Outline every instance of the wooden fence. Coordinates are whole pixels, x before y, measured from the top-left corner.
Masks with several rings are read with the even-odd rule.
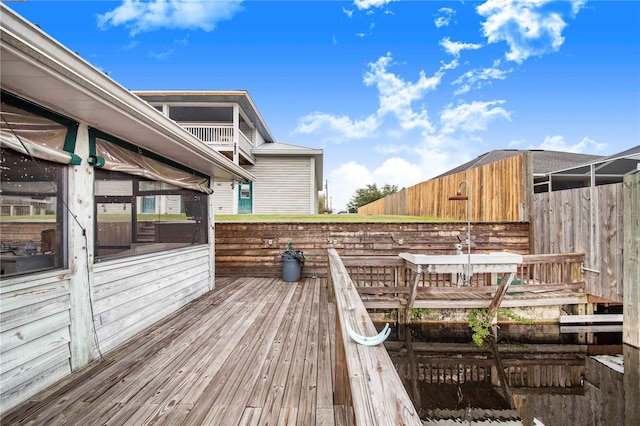
[[[293,249],[300,249],[312,260],[306,262],[302,268],[302,276],[326,276],[328,267],[327,249],[335,248],[341,256],[375,256],[396,257],[401,252],[411,252],[429,254],[455,254],[455,244],[466,237],[467,223],[340,223],[306,222],[302,223],[250,222],[217,222],[215,231],[216,276],[240,276],[273,277],[280,276],[282,271],[281,255],[290,241]],[[508,251],[519,254],[529,254],[529,225],[525,223],[472,223],[471,241],[472,252]]]
[[[591,295],[622,303],[623,289],[623,216],[631,214],[630,207],[623,202],[623,183],[615,184],[535,194],[531,222],[532,253],[541,254],[555,254],[577,252],[585,252],[586,284],[586,292]]]
[[[461,172],[423,182],[359,208],[357,213],[365,215],[405,215],[435,217],[453,220],[467,220],[467,201],[450,201],[449,197],[456,195],[460,186],[461,195],[467,195],[466,185],[459,186],[464,179],[470,183],[470,217],[473,222],[528,221],[531,207],[531,194],[533,194],[533,179],[531,153],[524,153],[519,155]]]
[[[625,299],[623,329],[623,342],[640,349],[640,174],[624,178],[623,201],[625,213],[623,221],[623,278],[623,291]],[[639,364],[638,350],[631,359],[635,360],[635,365]],[[634,391],[635,396],[639,394],[637,385]],[[636,368],[636,383],[639,369]],[[625,354],[625,363],[629,359]],[[640,417],[640,408],[636,412]],[[634,365],[630,363],[625,365]]]

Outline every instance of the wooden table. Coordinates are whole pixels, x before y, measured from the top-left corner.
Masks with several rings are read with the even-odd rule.
[[[463,274],[468,277],[474,273],[501,273],[502,277],[498,288],[489,307],[488,313],[493,322],[497,321],[497,311],[508,287],[514,279],[518,266],[524,260],[521,255],[503,252],[493,252],[486,254],[431,255],[408,253],[400,253],[399,257],[405,260],[405,266],[415,272],[415,276],[407,304],[407,310],[410,311],[413,307],[417,293],[417,288],[422,274],[428,273],[453,274]]]

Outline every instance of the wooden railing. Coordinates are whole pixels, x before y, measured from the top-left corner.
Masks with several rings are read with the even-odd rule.
[[[581,268],[584,260],[584,253],[524,255],[513,282],[509,288],[502,303],[503,307],[556,305],[569,304],[585,304],[586,300],[584,275]],[[362,298],[367,308],[393,309],[407,308],[414,276],[412,271],[405,267],[404,260],[396,256],[346,256],[341,259]],[[420,308],[465,308],[488,307],[492,296],[498,290],[501,278],[497,274],[481,273],[474,274],[468,286],[458,286],[456,277],[451,274],[424,273],[420,279],[416,294],[417,298],[413,307]]]
[[[250,138],[245,135],[240,129],[238,132],[239,137],[239,141],[238,142],[240,151],[242,152],[245,157],[251,158],[252,156],[251,150],[253,149],[254,145]]]
[[[237,130],[231,125],[209,125],[182,123],[181,125],[192,134],[207,144],[215,148],[223,148],[232,149],[237,142],[237,147],[244,158],[253,158],[251,152],[254,146],[250,138],[244,134],[241,130]],[[235,138],[237,134],[237,141]]]
[[[205,143],[213,145],[232,146],[234,141],[234,129],[232,125],[216,125],[190,124],[182,123],[181,125],[188,131]]]
[[[378,333],[370,318],[350,277],[336,250],[328,249],[329,265],[329,282],[333,289],[331,293],[336,307],[335,384],[334,405],[352,407],[356,425],[422,425],[421,421],[410,398],[407,393],[386,350],[383,345],[367,346],[356,343],[347,333],[347,323],[358,335],[371,336]]]

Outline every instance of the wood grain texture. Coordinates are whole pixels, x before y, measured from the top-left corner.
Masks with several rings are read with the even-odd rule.
[[[422,423],[402,383],[388,354],[383,345],[369,346],[359,345],[350,338],[346,330],[347,324],[357,333],[366,336],[374,336],[377,332],[336,250],[330,248],[329,253],[330,270],[336,302],[337,320],[336,327],[340,329],[340,338],[343,344],[344,358],[346,364],[353,410],[356,424],[365,425],[421,425]],[[342,357],[342,354],[336,354],[336,358]]]
[[[292,284],[274,278],[218,278],[215,290],[193,301],[166,318],[144,329],[126,343],[107,353],[103,362],[95,362],[83,370],[73,373],[3,416],[2,424],[113,424],[140,425],[163,424],[223,424],[227,425],[276,424],[310,424],[335,425],[330,357],[328,353],[331,349],[327,287],[325,279],[308,279]],[[55,368],[55,359],[49,363]]]
[[[422,182],[359,208],[358,213],[364,215],[400,215],[423,216],[465,221],[467,220],[467,202],[449,200],[450,196],[456,195],[460,182],[467,180],[471,187],[470,202],[471,222],[528,221],[531,207],[530,195],[533,177],[529,154],[522,154],[454,174]],[[461,189],[462,195],[467,195],[465,185]]]
[[[366,256],[394,257],[407,250],[427,254],[454,254],[459,238],[466,239],[467,223],[326,223],[222,222],[216,224],[216,276],[242,276],[279,277],[282,273],[281,255],[286,248],[288,242],[292,242],[292,248],[301,250],[312,260],[304,263],[302,277],[327,276],[327,249],[336,249],[341,257]],[[529,254],[529,223],[472,223],[472,252],[479,253],[494,251],[507,251],[519,254]],[[385,272],[393,274],[393,268]]]
[[[617,302],[623,302],[623,265],[629,258],[625,253],[624,236],[626,227],[633,227],[633,217],[637,221],[637,194],[635,209],[630,200],[624,203],[624,194],[634,194],[633,189],[628,192],[623,188],[623,183],[534,194],[533,199],[534,208],[531,219],[532,253],[556,254],[578,252],[585,253],[585,267],[598,272],[585,272],[586,292],[591,295]],[[627,249],[633,251],[633,246]]]
[[[623,277],[624,285],[624,301],[623,342],[634,347],[636,351],[634,358],[637,366],[638,355],[637,351],[640,347],[640,175],[636,175],[625,177],[624,186],[624,241],[623,245],[624,255]]]

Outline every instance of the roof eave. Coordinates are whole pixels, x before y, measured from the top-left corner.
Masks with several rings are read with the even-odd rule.
[[[254,176],[205,144],[135,95],[1,3],[0,8],[0,34],[3,68],[1,84],[3,88],[17,95],[112,135],[130,142],[220,180],[232,179],[255,180]],[[33,81],[46,78],[51,90],[44,91]]]

